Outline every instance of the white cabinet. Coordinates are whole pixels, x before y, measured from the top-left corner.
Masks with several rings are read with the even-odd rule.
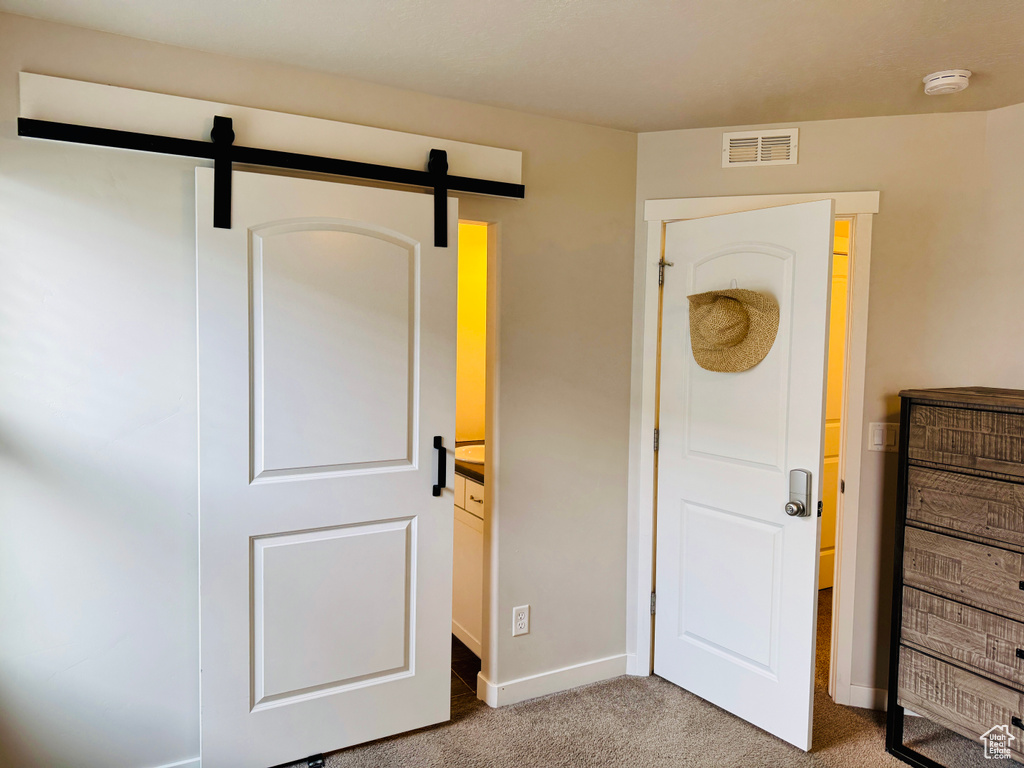
[[[485,519],[484,508],[484,486],[471,480],[466,479],[465,502],[462,508],[481,519]]]
[[[466,486],[467,480],[463,475],[456,474],[454,487],[455,497],[455,506],[465,509]]]
[[[484,486],[457,474],[455,480],[453,590],[452,621],[452,633],[477,655],[481,655],[483,584],[483,534],[485,514],[484,497]]]

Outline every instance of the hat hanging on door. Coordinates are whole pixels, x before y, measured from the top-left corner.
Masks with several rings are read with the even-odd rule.
[[[688,296],[691,346],[695,361],[704,369],[716,372],[742,372],[755,366],[769,353],[777,334],[780,317],[779,305],[773,296],[745,289],[733,288],[726,290],[712,291]]]

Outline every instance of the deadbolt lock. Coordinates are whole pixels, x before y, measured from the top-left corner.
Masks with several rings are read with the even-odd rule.
[[[790,471],[790,499],[784,508],[787,515],[797,517],[803,517],[810,516],[812,485],[811,481],[812,477],[809,471],[801,469],[795,469]]]

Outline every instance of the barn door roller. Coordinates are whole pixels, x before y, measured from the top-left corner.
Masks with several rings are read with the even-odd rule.
[[[434,197],[435,247],[447,247],[447,193],[453,191],[521,199],[525,197],[525,187],[520,184],[449,175],[447,152],[440,149],[430,149],[426,170],[416,170],[274,150],[235,146],[232,118],[215,116],[210,142],[23,118],[18,119],[18,136],[206,159],[214,162],[214,227],[231,229],[231,169],[237,164],[311,172],[431,189]]]

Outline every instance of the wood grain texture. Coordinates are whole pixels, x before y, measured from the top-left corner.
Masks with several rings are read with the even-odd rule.
[[[1011,725],[1011,718],[1024,713],[1024,694],[904,646],[900,650],[900,663],[898,697],[899,704],[940,724],[966,737],[976,740],[995,725]],[[1024,762],[1024,753],[1020,750],[1024,741],[1024,731],[1012,726],[1011,731],[1016,738],[1010,742],[1012,757],[1016,762]],[[978,741],[979,752],[983,749],[982,744]]]
[[[905,586],[903,593],[902,620],[902,641],[957,662],[983,673],[995,676],[1009,684],[1024,688],[1024,660],[1016,656],[1017,649],[1024,649],[1024,624],[947,599]]]
[[[908,389],[900,392],[900,397],[939,402],[954,405],[979,406],[996,409],[1013,409],[1024,410],[1024,390],[983,387],[959,387],[957,388],[918,389]]]
[[[909,460],[919,460],[939,464],[985,470],[1024,479],[1024,414],[951,408],[916,404],[911,409],[908,454]]]
[[[910,467],[908,472],[907,519],[924,523],[953,531],[1024,547],[1024,485],[999,481],[962,474],[915,467]]]
[[[905,584],[936,593],[1019,620],[1024,620],[1024,591],[1019,586],[1024,577],[1024,555],[1011,551],[908,526],[905,533],[905,543],[903,576]]]

